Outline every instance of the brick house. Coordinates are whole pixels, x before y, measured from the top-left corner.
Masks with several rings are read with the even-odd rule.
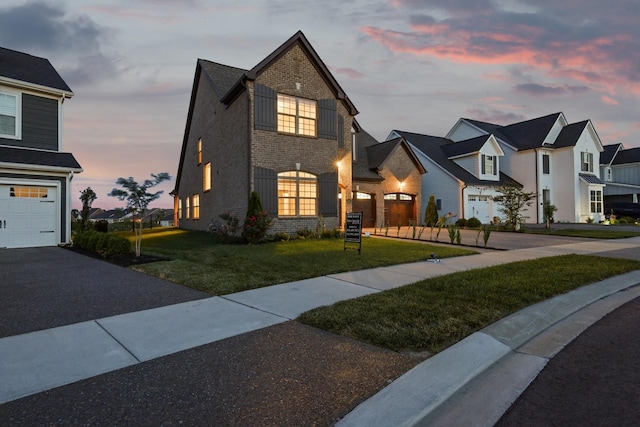
[[[250,194],[253,190],[259,194],[263,207],[275,220],[271,231],[293,233],[301,228],[315,229],[321,217],[326,229],[341,228],[345,212],[351,212],[354,190],[352,185],[353,151],[360,130],[354,118],[358,111],[308,41],[302,32],[298,32],[249,71],[201,59],[197,62],[175,187],[173,191],[176,224],[185,229],[206,230],[212,222],[222,222],[218,217],[226,212],[243,219]],[[379,185],[385,178],[373,171]],[[420,191],[412,188],[414,196]]]
[[[0,47],[0,248],[52,246],[69,242],[71,233],[71,212],[70,189],[74,174],[82,172],[82,168],[71,153],[63,152],[63,115],[65,101],[74,96],[72,91],[47,59]]]

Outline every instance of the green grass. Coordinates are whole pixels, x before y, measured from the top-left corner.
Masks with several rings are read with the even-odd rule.
[[[640,268],[639,261],[591,256],[565,255],[561,256],[513,263],[465,272],[461,272],[426,280],[414,284],[368,296],[341,302],[329,307],[321,307],[303,314],[299,320],[306,324],[396,351],[408,351],[437,353],[480,329],[523,308],[590,283]]]
[[[640,231],[633,231],[617,230],[608,228],[610,229],[559,229],[555,230],[537,229],[527,229],[525,233],[551,235],[573,237],[577,237],[601,239],[615,239],[635,237],[640,236]]]
[[[474,251],[457,247],[440,247],[418,242],[370,238],[363,238],[361,255],[354,249],[344,251],[342,239],[312,239],[254,245],[234,244],[220,244],[217,237],[207,233],[173,229],[145,232],[141,252],[169,257],[173,260],[135,266],[136,270],[179,283],[215,295],[220,295],[330,274],[419,261],[428,259],[433,252],[441,258],[473,254]]]

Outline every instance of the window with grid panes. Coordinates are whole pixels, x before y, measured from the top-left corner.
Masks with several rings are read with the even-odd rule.
[[[285,133],[309,136],[316,136],[317,106],[317,101],[279,94],[278,93],[277,100],[278,131]]]

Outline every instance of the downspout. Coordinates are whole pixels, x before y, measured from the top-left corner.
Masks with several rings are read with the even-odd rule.
[[[461,191],[461,195],[460,206],[462,210],[462,214],[461,218],[465,218],[465,213],[464,215],[465,210],[464,197],[464,192],[466,189],[467,188],[467,184],[466,183],[462,186]]]
[[[538,149],[534,147],[535,159],[535,173],[536,201],[536,223],[539,224],[540,222],[540,210],[539,205],[540,207],[539,198],[539,179],[538,162],[539,164],[538,155]]]

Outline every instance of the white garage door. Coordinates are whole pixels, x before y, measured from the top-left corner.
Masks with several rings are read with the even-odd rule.
[[[58,229],[57,216],[57,187],[17,185],[0,185],[0,247],[15,248],[21,247],[52,246],[57,244]]]
[[[491,215],[491,211],[490,200],[488,196],[478,195],[470,195],[468,198],[468,210],[470,217],[474,217],[478,219],[481,223],[486,224],[492,221]]]

